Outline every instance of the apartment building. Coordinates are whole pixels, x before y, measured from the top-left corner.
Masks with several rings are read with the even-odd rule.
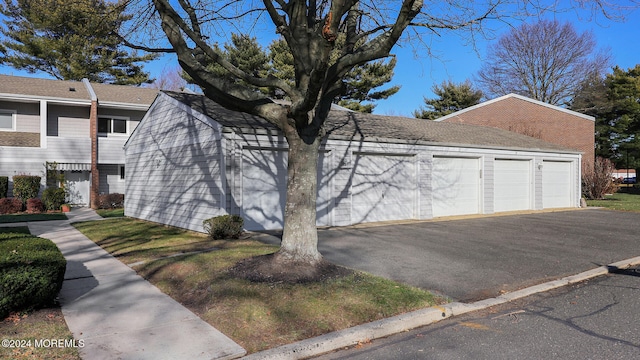
[[[158,93],[156,89],[94,83],[87,81],[67,81],[0,75],[0,176],[9,176],[9,197],[12,193],[12,176],[22,174],[42,176],[42,184],[44,189],[47,164],[55,163],[56,168],[63,173],[69,193],[69,203],[80,205],[92,205],[96,196],[101,193],[124,193],[125,165],[123,145],[141,120]]]

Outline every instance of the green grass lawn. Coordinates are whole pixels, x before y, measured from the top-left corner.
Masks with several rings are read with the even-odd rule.
[[[38,221],[61,220],[67,220],[67,216],[63,213],[41,213],[39,214],[10,214],[0,215],[0,223],[8,223],[23,222]]]
[[[588,206],[602,207],[614,210],[627,211],[640,212],[640,194],[635,193],[623,192],[618,192],[614,194],[606,196],[604,200],[588,200],[587,202]]]
[[[96,210],[96,213],[102,217],[105,218],[119,217],[123,217],[124,215],[124,209],[120,208],[121,209],[102,209]]]
[[[445,302],[445,300],[425,291],[360,272],[343,277],[310,284],[276,284],[254,283],[232,277],[226,270],[242,259],[275,252],[278,248],[251,239],[229,240],[210,240],[204,235],[127,218],[73,224],[83,233],[125,264],[137,263],[134,269],[153,284],[221,331],[232,338],[251,353],[383,318]]]

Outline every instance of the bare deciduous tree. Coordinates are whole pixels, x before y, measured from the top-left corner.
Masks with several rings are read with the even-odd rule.
[[[583,195],[588,199],[604,199],[605,195],[616,192],[617,188],[616,184],[614,183],[613,174],[615,167],[611,160],[600,157],[597,157],[593,165],[584,166],[582,177],[583,189]]]
[[[478,74],[478,81],[486,95],[499,96],[514,93],[555,105],[565,105],[571,100],[583,80],[596,74],[602,74],[609,66],[609,55],[605,52],[597,51],[595,38],[591,31],[579,34],[570,23],[561,23],[555,20],[542,20],[532,24],[525,23],[500,38],[497,43],[489,47],[486,61]]]
[[[164,68],[159,78],[155,79],[154,82],[149,85],[150,88],[161,90],[180,91],[186,88],[188,84],[186,80],[181,76],[182,72],[182,68],[178,67],[171,68]]]
[[[289,145],[288,172],[283,234],[280,250],[272,257],[271,266],[263,270],[275,274],[284,270],[308,275],[322,264],[322,257],[317,248],[316,211],[318,149],[325,134],[323,127],[333,100],[344,91],[344,77],[354,67],[389,57],[394,46],[401,40],[414,44],[427,45],[426,38],[450,30],[477,35],[483,32],[486,19],[516,16],[512,9],[531,10],[532,2],[522,1],[515,7],[501,8],[508,0],[489,0],[482,2],[436,1],[425,3],[421,0],[386,1],[356,0],[272,0],[254,1],[151,0],[151,8],[132,0],[141,21],[131,27],[146,31],[137,38],[126,35],[130,46],[151,51],[174,51],[182,68],[203,90],[205,95],[225,107],[263,117],[281,130]],[[271,76],[244,71],[224,58],[216,45],[232,32],[247,34],[259,32],[264,34],[269,29],[283,37],[294,59],[295,83]],[[265,87],[279,90],[290,100],[290,104],[277,104],[256,89]],[[151,41],[163,39],[151,32],[155,20],[171,45],[165,48],[152,49]],[[238,81],[226,81],[226,77],[214,76],[205,66],[214,62]],[[344,34],[346,41],[337,59],[330,58],[339,33]]]

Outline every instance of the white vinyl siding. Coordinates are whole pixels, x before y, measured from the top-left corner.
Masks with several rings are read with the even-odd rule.
[[[90,138],[90,133],[89,108],[69,106],[65,107],[58,105],[50,105],[47,117],[47,135],[64,138]]]
[[[433,216],[436,217],[459,215],[476,214],[480,212],[480,160],[476,158],[434,157],[433,162],[432,195],[433,193]]]
[[[135,133],[141,136],[132,137],[127,146],[126,168],[131,170],[126,172],[125,190],[125,214],[147,220],[201,232],[203,220],[216,216],[226,214],[225,205],[225,185],[223,179],[224,168],[219,129],[203,116],[189,116],[179,107],[171,103],[166,103],[161,106],[152,108],[147,116],[155,116],[154,121],[138,127]]]
[[[124,165],[111,164],[105,165],[100,164],[98,168],[99,170],[100,181],[99,186],[99,193],[104,194],[115,193],[119,193],[124,194],[125,190],[124,181],[120,177],[120,167],[123,167]]]
[[[532,208],[532,189],[531,160],[496,159],[494,165],[494,211],[499,212],[523,210],[528,210]]]

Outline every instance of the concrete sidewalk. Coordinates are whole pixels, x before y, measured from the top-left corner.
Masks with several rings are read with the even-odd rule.
[[[90,360],[103,359],[231,359],[245,355],[246,351],[236,343],[136,274],[133,270],[113,257],[71,226],[71,222],[103,219],[90,209],[78,208],[68,213],[69,220],[63,221],[27,222],[31,234],[55,241],[67,260],[67,267],[62,288],[59,295],[64,317],[76,340],[82,340],[84,347],[79,348],[82,358]]]

